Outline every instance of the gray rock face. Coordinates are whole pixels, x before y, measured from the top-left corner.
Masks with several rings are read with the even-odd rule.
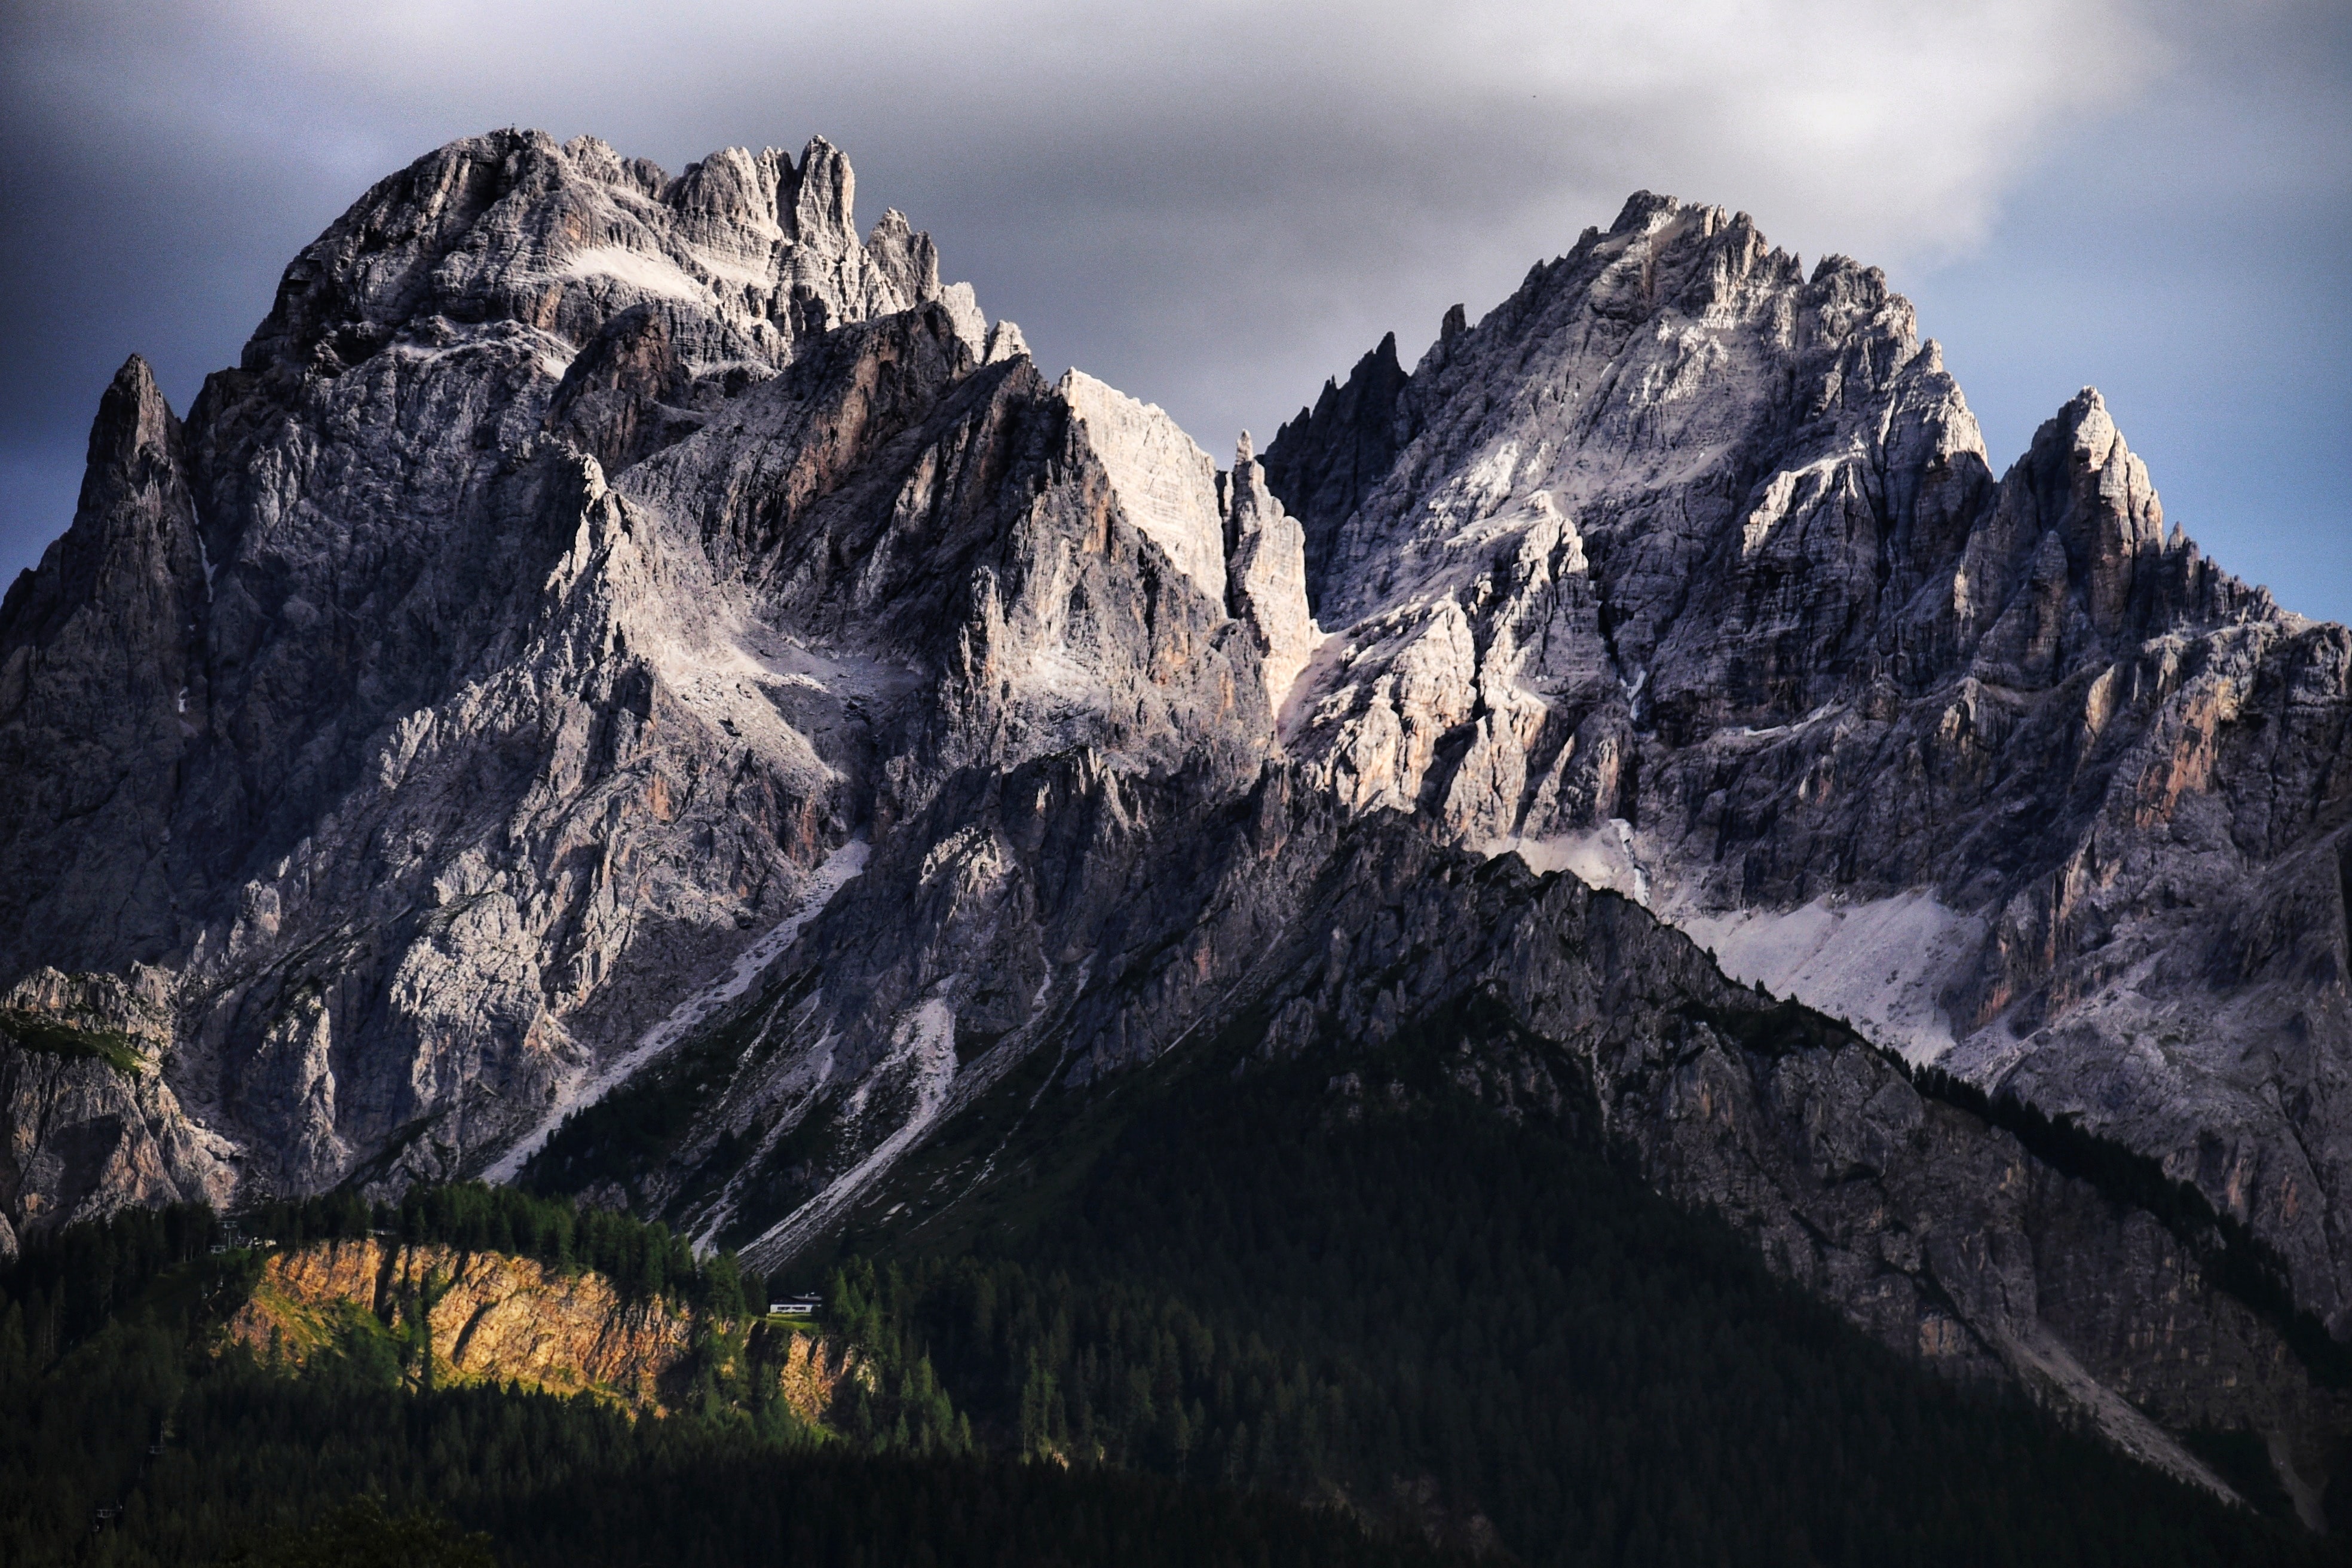
[[[1213,462],[1157,405],[1145,405],[1073,368],[1056,388],[1086,424],[1087,441],[1112,475],[1134,522],[1214,602],[1226,597],[1225,546]]]
[[[178,974],[179,1039],[170,1070],[193,1110],[242,1144],[249,1186],[315,1189],[379,1158],[412,1173],[452,1170],[663,1004],[672,974],[724,961],[856,820],[842,760],[864,743],[835,705],[768,701],[812,688],[792,637],[746,624],[698,540],[676,547],[609,488],[605,473],[681,439],[847,324],[888,316],[930,356],[918,405],[982,350],[970,295],[940,287],[931,247],[893,214],[863,243],[851,229],[847,163],[820,140],[801,161],[728,152],[672,180],[600,144],[506,132],[451,145],[381,184],[296,259],[240,367],[210,379],[184,435],[134,361],[105,400],[76,525],[12,592],[0,625],[0,752],[17,787],[0,799],[0,879],[16,890],[0,941],[0,969],[98,970],[152,960]],[[843,454],[887,428],[887,386],[820,388],[824,415],[871,414],[877,425],[828,431]],[[813,500],[839,477],[814,451],[800,482]]]
[[[22,1234],[38,1235],[62,1225],[105,1216],[125,1207],[198,1201],[225,1205],[236,1192],[235,1146],[187,1118],[160,1068],[173,1039],[171,976],[136,964],[128,980],[109,976],[75,980],[52,970],[37,971],[0,997],[0,1261],[16,1258]]]
[[[1269,488],[1297,509],[1306,531],[1305,550],[1310,589],[1326,582],[1339,525],[1353,513],[1366,494],[1388,477],[1403,433],[1397,417],[1399,399],[1410,377],[1399,363],[1392,331],[1354,366],[1345,385],[1328,380],[1316,404],[1283,432],[1263,459]]]
[[[2283,1342],[2277,1326],[2216,1286],[2202,1258],[2152,1215],[2054,1169],[1970,1110],[1919,1093],[1898,1063],[1829,1021],[1727,982],[1696,946],[1628,900],[1561,874],[1534,877],[1515,856],[1481,862],[1389,816],[1339,828],[1294,815],[1276,853],[1288,874],[1269,878],[1238,851],[1199,941],[1223,970],[1225,1009],[1268,1020],[1256,1054],[1326,1057],[1340,1115],[1411,1092],[1379,1080],[1383,1049],[1408,1042],[1508,1119],[1598,1116],[1604,1134],[1664,1193],[1713,1210],[1754,1237],[1773,1268],[1829,1300],[1886,1343],[1958,1374],[2004,1377],[2084,1415],[2121,1447],[2182,1477],[2215,1484],[2167,1432],[2205,1421],[2279,1434],[2299,1475],[2324,1473],[2328,1442],[2348,1414],[2342,1394],[2317,1384]]]
[[[208,581],[186,476],[185,439],[142,361],[131,360],[106,392],[91,432],[89,466],[73,526],[47,550],[39,571],[21,575],[0,605],[0,773],[11,784],[0,796],[8,828],[0,848],[11,903],[6,972],[13,979],[43,957],[79,967],[152,957],[170,950],[177,936],[173,863],[189,853],[173,842],[172,811],[157,779],[182,766],[207,712],[207,685],[198,628],[208,606]]]
[[[1261,658],[1268,700],[1280,714],[1296,683],[1323,638],[1310,614],[1306,589],[1305,533],[1268,491],[1248,434],[1244,432],[1224,491],[1224,531],[1232,560],[1226,600],[1234,617],[1247,627]]]
[[[2082,1404],[2126,1447],[2192,1471],[2157,1423],[2252,1421],[2306,1454],[2344,1424],[2263,1318],[2198,1277],[2204,1255],[2147,1214],[2084,1190],[1821,1019],[1798,1029],[1638,906],[1886,1039],[2155,1152],[2278,1246],[2305,1303],[2344,1312],[2347,633],[2287,617],[2165,531],[2145,472],[2087,393],[1997,482],[1959,395],[1878,275],[1835,258],[1805,276],[1743,218],[1642,196],[1475,327],[1459,316],[1409,377],[1385,343],[1258,459],[1245,439],[1227,475],[1162,414],[1076,373],[1051,383],[895,212],[859,238],[841,155],[720,153],[674,179],[595,142],[509,132],[452,144],[376,187],[293,263],[267,322],[178,426],[135,361],[105,397],[74,525],[0,607],[0,978],[26,977],[1,1048],[8,1238],[113,1205],[518,1173],[635,1205],[774,1264],[865,1203],[942,1119],[1004,1085],[1093,1083],[1262,1015],[1267,1051],[1349,1050],[1491,1002],[1517,1033],[1470,1041],[1462,1079],[1515,1116],[1591,1101],[1662,1187],[1745,1226],[1772,1261],[1894,1344]],[[133,1070],[54,1047],[139,1016]]]
[[[938,803],[979,840],[955,860],[871,868],[824,916],[715,1051],[698,1133],[635,1195],[777,1267],[833,1225],[919,1227],[1008,1171],[1024,1106],[1070,1087],[1115,1081],[1197,1041],[1271,1061],[1305,1057],[1330,1073],[1330,1114],[1348,1117],[1423,1092],[1385,1074],[1429,1068],[1510,1121],[1581,1121],[1671,1196],[1711,1209],[1754,1238],[1770,1266],[1831,1301],[1881,1341],[1957,1376],[2010,1381],[2085,1417],[2127,1451],[2200,1485],[2221,1486],[2171,1434],[2205,1422],[2273,1435],[2298,1479],[2323,1478],[2352,1411],[2287,1346],[2278,1321],[2216,1284],[2211,1252],[2128,1200],[2062,1173],[1969,1108],[1921,1093],[1900,1061],[1830,1020],[1728,982],[1698,947],[1624,897],[1450,847],[1428,819],[1340,811],[1294,766],[1274,766],[1239,800],[1124,778],[1092,758],[1041,760],[981,797]],[[851,957],[887,942],[919,900],[941,986],[900,1015],[878,1073],[840,1077],[838,984]],[[991,1093],[997,1150],[892,1181],[907,1127],[927,1131]]]
[[[1267,460],[1324,550],[1311,590],[1337,640],[1290,744],[1342,799],[1426,811],[1467,846],[1522,850],[1633,893],[1707,941],[1728,968],[1852,1017],[1892,1043],[2155,1153],[2288,1255],[2301,1296],[2341,1327],[2352,1299],[2345,890],[2352,634],[2286,615],[2165,529],[2153,488],[2094,391],[2071,401],[1998,481],[1958,392],[1878,273],[1832,257],[1805,275],[1742,216],[1643,195],[1475,325],[1448,331],[1402,383],[1376,357],[1278,437]],[[1385,445],[1396,455],[1376,482],[1362,470]]]

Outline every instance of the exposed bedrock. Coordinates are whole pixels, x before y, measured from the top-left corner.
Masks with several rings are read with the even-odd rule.
[[[796,910],[809,870],[860,832],[887,840],[950,778],[1092,742],[1131,770],[1252,774],[1275,730],[1255,637],[1225,609],[1225,527],[1213,467],[1164,416],[1079,377],[1052,385],[896,213],[858,238],[846,163],[821,139],[800,159],[724,152],[675,179],[595,143],[505,132],[446,147],[378,186],[296,260],[238,368],[212,377],[183,430],[134,361],[104,402],[76,524],[12,593],[0,632],[0,747],[26,787],[0,799],[0,869],[10,890],[0,964],[85,972],[150,961],[172,974],[175,1028],[164,1070],[192,1115],[230,1141],[239,1192],[301,1190],[473,1171]]]
[[[1958,391],[1878,272],[1833,256],[1805,273],[1740,216],[1643,195],[1479,322],[1445,334],[1402,382],[1377,354],[1276,439],[1267,468],[1323,551],[1312,590],[1332,631],[1288,743],[1345,800],[1424,811],[1469,846],[1507,847],[1623,889],[1702,936],[1733,972],[1832,1007],[1906,1050],[2126,1140],[2256,1226],[2289,1258],[2299,1294],[2342,1328],[2352,1295],[2344,856],[2352,808],[2352,633],[2297,618],[2211,565],[2163,517],[2147,474],[2092,390],[2072,400],[1998,479]],[[1385,443],[1396,455],[1377,481],[1362,471]]]
[[[2218,1286],[2205,1256],[2152,1215],[2054,1168],[1971,1110],[1918,1091],[1898,1063],[1828,1021],[1726,981],[1703,952],[1629,900],[1560,874],[1534,878],[1515,857],[1477,863],[1389,818],[1327,837],[1302,826],[1284,852],[1317,857],[1317,870],[1281,884],[1310,889],[1302,908],[1255,933],[1219,931],[1254,1016],[1268,1020],[1260,1052],[1363,1059],[1361,1095],[1379,1098],[1384,1047],[1432,1055],[1504,1117],[1598,1117],[1601,1135],[1671,1196],[1714,1211],[1755,1237],[1772,1267],[1827,1299],[1881,1340],[1958,1375],[2009,1379],[2088,1418],[2125,1449],[2184,1476],[2197,1468],[2166,1432],[2207,1421],[2279,1434],[2304,1476],[2323,1476],[2347,1413],[2341,1394],[2318,1383],[2282,1337],[2279,1324]]]
[[[1914,1352],[2082,1402],[2121,1443],[2184,1466],[2156,1424],[2239,1420],[2305,1446],[2340,1415],[2180,1235],[2066,1178],[1839,1031],[1768,1047],[1727,1024],[1770,1007],[1645,912],[1877,1039],[2156,1155],[2278,1249],[2298,1300],[2344,1328],[2352,1294],[2346,1079],[2351,633],[2287,616],[2166,527],[2146,469],[2086,390],[1998,478],[1958,391],[1876,269],[1772,249],[1746,217],[1643,194],[1475,324],[1457,310],[1410,374],[1385,342],[1269,445],[1216,463],[1164,414],[1076,372],[1051,380],[895,212],[860,237],[842,154],[722,152],[675,178],[593,141],[510,131],[450,144],[376,186],[289,266],[268,319],[178,423],[135,360],[102,399],[76,516],[0,613],[0,970],[24,1021],[1,1047],[11,1236],[127,1202],[236,1198],[536,1166],[774,1261],[825,1234],[944,1119],[1050,1050],[1049,1086],[1103,1082],[1265,1010],[1271,1049],[1360,1049],[1484,997],[1530,1043],[1524,1084],[1481,1036],[1464,1070],[1506,1110],[1589,1097],[1661,1186],[1747,1227],[1778,1266]],[[604,1094],[660,1098],[645,1136],[597,1142]]]
[[[683,1083],[697,1110],[674,1155],[625,1195],[778,1268],[847,1217],[879,1226],[919,1189],[889,1185],[897,1156],[1020,1069],[1023,1099],[1110,1083],[1191,1045],[1328,1066],[1334,1115],[1419,1092],[1430,1074],[1484,1100],[1499,1117],[1565,1121],[1638,1165],[1663,1193],[1717,1213],[1755,1239],[1769,1263],[1885,1342],[1956,1376],[2012,1383],[2090,1421],[2126,1450],[2199,1484],[2217,1485],[2172,1434],[2206,1422],[2273,1435],[2302,1479],[2325,1478],[2351,1411],[2290,1344],[2278,1312],[2224,1287],[2212,1237],[2053,1166],[1973,1109],[1916,1088],[1902,1063],[1832,1021],[1727,981],[1702,949],[1625,897],[1444,845],[1432,825],[1386,812],[1354,817],[1278,764],[1237,799],[1197,778],[1154,790],[1085,757],[1040,760],[1000,782],[962,781],[937,799],[942,818],[965,825],[949,852],[873,866],[730,1026],[734,1042]],[[929,937],[912,954],[889,938],[913,924]],[[961,1178],[986,1185],[993,1158]]]
[[[379,185],[296,259],[239,366],[211,378],[183,430],[134,360],[102,405],[77,520],[0,613],[0,753],[16,787],[0,793],[1,968],[98,970],[151,961],[174,971],[178,1032],[166,1071],[191,1111],[242,1144],[242,1180],[265,1189],[317,1189],[383,1160],[393,1174],[453,1172],[615,1040],[663,1012],[677,974],[724,963],[857,823],[872,759],[856,680],[761,612],[725,550],[632,507],[609,479],[751,396],[840,424],[796,477],[805,502],[972,367],[985,330],[967,289],[940,287],[930,244],[891,214],[863,241],[851,226],[847,163],[820,140],[800,159],[727,152],[673,179],[594,142],[507,132],[447,146]],[[869,658],[855,674],[887,690],[920,678]],[[835,351],[772,391],[814,342]],[[897,322],[877,340],[834,341],[872,321]]]

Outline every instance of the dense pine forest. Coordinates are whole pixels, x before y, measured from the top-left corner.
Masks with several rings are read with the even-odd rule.
[[[1055,1564],[1413,1565],[1444,1560],[1423,1542],[1375,1534],[1330,1508],[1093,1468],[1076,1471],[974,1452],[968,1436],[923,1427],[946,1398],[898,1399],[890,1375],[866,1395],[862,1436],[810,1428],[779,1405],[719,1400],[667,1416],[636,1418],[599,1401],[483,1386],[430,1388],[364,1338],[296,1372],[215,1341],[210,1331],[252,1286],[260,1255],[228,1237],[289,1244],[394,1230],[408,1240],[514,1251],[575,1267],[609,1263],[633,1289],[729,1310],[742,1288],[728,1258],[700,1266],[660,1227],[479,1186],[418,1192],[390,1211],[336,1197],[240,1216],[236,1233],[200,1208],[129,1212],[30,1253],[0,1279],[0,1564],[337,1564],[343,1568],[607,1563]],[[910,1411],[924,1437],[904,1437]]]
[[[1335,1115],[1321,1077],[1302,1068],[1291,1082],[1199,1074],[1157,1114],[1129,1119],[1079,1179],[1052,1196],[1015,1181],[999,1215],[965,1215],[960,1250],[909,1239],[838,1269],[835,1300],[863,1339],[923,1354],[982,1433],[1011,1450],[1304,1496],[1340,1495],[1369,1515],[1468,1549],[1498,1548],[1527,1563],[2189,1563],[2345,1561],[2334,1544],[2299,1531],[2252,1438],[2212,1433],[2199,1447],[2270,1514],[2257,1519],[2136,1465],[2012,1394],[1955,1387],[1885,1350],[1764,1270],[1748,1245],[1717,1222],[1677,1209],[1558,1129],[1504,1121],[1423,1084],[1383,1110]],[[1409,1082],[1414,1058],[1401,1051],[1388,1064]]]
[[[218,1324],[253,1288],[262,1251],[371,1235],[529,1258],[688,1308],[711,1335],[756,1311],[770,1283],[629,1216],[480,1184],[419,1189],[390,1206],[340,1194],[220,1219],[199,1208],[126,1213],[32,1250],[0,1279],[0,1563],[996,1563],[2054,1564],[2342,1563],[2346,1553],[2295,1526],[2249,1434],[2203,1434],[2200,1447],[2259,1507],[2236,1509],[2139,1467],[2012,1395],[1950,1385],[1875,1345],[1769,1274],[1728,1228],[1662,1201],[1561,1126],[1509,1124],[1397,1056],[1366,1070],[1393,1091],[1347,1099],[1307,1068],[1175,1074],[1148,1096],[1105,1096],[1008,1138],[984,1108],[941,1140],[935,1160],[988,1141],[1016,1171],[926,1226],[848,1234],[826,1268],[826,1331],[857,1344],[873,1369],[814,1427],[738,1373],[657,1416],[509,1386],[434,1387],[383,1339],[362,1334],[298,1369],[219,1341]]]

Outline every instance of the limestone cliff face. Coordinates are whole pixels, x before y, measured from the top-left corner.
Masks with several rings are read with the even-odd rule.
[[[2214,568],[2162,515],[2148,475],[2092,390],[2069,402],[1998,480],[1959,392],[1877,270],[1830,257],[1806,275],[1742,216],[1643,195],[1475,325],[1454,321],[1409,377],[1375,355],[1281,433],[1267,458],[1283,495],[1306,515],[1318,614],[1337,634],[1289,745],[1343,801],[1424,812],[1466,846],[1510,847],[1632,892],[1700,936],[1732,971],[1851,1016],[1893,1045],[2126,1140],[2255,1225],[2291,1259],[2299,1293],[2342,1327],[2352,1305],[2352,1020],[2341,866],[2352,821],[2352,633],[2300,620]]]
[[[1267,489],[1249,436],[1244,432],[1225,489],[1225,531],[1232,558],[1227,596],[1234,617],[1246,627],[1259,654],[1268,701],[1280,718],[1300,677],[1323,639],[1310,612],[1307,586],[1304,532]]]
[[[1056,387],[1086,426],[1088,443],[1107,468],[1134,521],[1213,601],[1226,595],[1226,557],[1213,460],[1160,408],[1131,398],[1074,368]]]
[[[2352,1408],[2291,1350],[2279,1321],[2221,1286],[2201,1240],[2052,1165],[1973,1111],[1922,1094],[1897,1062],[1839,1025],[1726,980],[1703,951],[1632,900],[1558,872],[1538,878],[1515,855],[1483,860],[1396,816],[1340,825],[1313,799],[1267,788],[1223,847],[1183,948],[1163,963],[1215,1000],[1204,1021],[1272,1061],[1303,1058],[1330,1074],[1332,1114],[1355,1116],[1405,1098],[1406,1085],[1379,1074],[1428,1068],[1508,1119],[1565,1121],[1634,1163],[1662,1193],[1717,1214],[1754,1238],[1769,1267],[1823,1298],[1883,1342],[1957,1375],[2012,1383],[2085,1418],[2127,1451],[2200,1484],[2217,1484],[2170,1434],[2203,1423],[2273,1434],[2304,1480],[2326,1475]],[[1116,1071],[1145,1022],[1186,994],[1165,983],[1131,984],[1070,1032],[1096,1047],[1072,1077]],[[887,1226],[884,1205],[920,1194],[902,1188],[877,1198],[857,1223]]]
[[[690,1312],[660,1300],[625,1302],[602,1276],[590,1272],[562,1274],[531,1259],[373,1240],[323,1243],[269,1255],[253,1295],[228,1320],[224,1339],[296,1366],[332,1342],[343,1313],[366,1313],[431,1358],[429,1380],[437,1385],[466,1382],[513,1383],[560,1394],[590,1394],[656,1414],[681,1394],[693,1372],[698,1327]],[[863,1363],[855,1351],[816,1333],[785,1331],[783,1343],[761,1358],[787,1403],[807,1422],[822,1423],[843,1384],[858,1378]],[[421,1363],[410,1374],[426,1379]]]
[[[0,1259],[14,1258],[21,1243],[77,1221],[101,1218],[127,1206],[196,1201],[224,1206],[235,1190],[240,1149],[188,1118],[166,1080],[162,1063],[173,1042],[171,976],[136,964],[129,979],[38,971],[0,996]]]
[[[166,405],[145,363],[133,358],[106,391],[91,429],[88,468],[71,526],[0,601],[0,876],[5,877],[12,916],[0,984],[13,984],[40,960],[71,969],[110,968],[166,953],[175,942],[174,864],[186,851],[174,842],[166,779],[184,764],[203,727],[207,689],[199,630],[210,588],[189,480],[186,434]],[[29,932],[44,933],[37,953],[23,945]]]
[[[37,975],[26,1013],[91,1031],[46,965],[136,991],[152,1026],[127,1066],[0,1045],[12,1228],[172,1195],[228,1198],[485,1173],[583,1184],[772,1267],[839,1225],[941,1121],[1025,1065],[1047,1094],[1132,1070],[1265,1007],[1269,1050],[1344,1047],[1491,984],[1554,1055],[1609,1107],[1608,1134],[1675,1194],[1735,1216],[1786,1272],[1917,1354],[2063,1391],[2146,1452],[2166,1444],[2124,1412],[2263,1422],[2299,1441],[2338,1419],[2147,1215],[2105,1210],[1855,1047],[1759,1053],[1717,1026],[1753,1004],[1680,939],[1560,882],[1490,897],[1463,866],[1518,889],[1508,852],[1620,889],[1709,944],[1727,967],[2155,1153],[2277,1245],[2301,1300],[2341,1325],[2352,1301],[2347,632],[2288,617],[2165,529],[2146,470],[2086,392],[1998,479],[1958,390],[1878,272],[1834,257],[1806,272],[1739,216],[1642,195],[1475,325],[1459,312],[1409,375],[1385,343],[1270,446],[1223,474],[1166,416],[1077,374],[1050,381],[896,213],[859,237],[842,155],[721,153],[674,178],[598,143],[513,132],[453,143],[378,185],[297,258],[245,353],[177,423],[135,363],[103,400],[73,524],[0,610],[0,979]],[[571,1323],[547,1373],[652,1397],[668,1329],[516,1275],[472,1295],[506,1365],[542,1314]],[[660,1134],[623,1157],[592,1112],[658,1092]]]
[[[929,242],[892,214],[864,241],[851,228],[848,165],[821,140],[800,161],[730,151],[672,178],[595,143],[505,132],[451,144],[379,185],[295,261],[239,366],[213,376],[184,430],[135,361],[106,396],[76,523],[0,610],[0,878],[9,889],[0,974],[152,962],[173,973],[178,1040],[164,1070],[194,1115],[246,1142],[245,1178],[268,1190],[315,1190],[382,1154],[393,1179],[454,1170],[671,1007],[673,975],[712,972],[792,909],[807,873],[862,816],[860,729],[810,670],[831,668],[719,584],[698,539],[672,542],[611,490],[606,471],[677,441],[849,324],[914,310],[936,337],[926,387],[962,374],[982,345],[970,290],[941,287]],[[890,429],[853,364],[840,395],[871,416],[836,429],[845,455]],[[813,499],[838,481],[840,463],[812,460],[799,493]]]

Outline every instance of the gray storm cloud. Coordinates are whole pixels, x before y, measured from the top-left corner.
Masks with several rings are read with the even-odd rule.
[[[1169,408],[1213,451],[1246,425],[1265,432],[1389,329],[1413,352],[1454,300],[1481,310],[1642,185],[1749,210],[1777,243],[1877,260],[1921,297],[1925,327],[1952,341],[1979,316],[1998,322],[2001,292],[1967,269],[2015,248],[2003,216],[2052,194],[2061,231],[2068,189],[2093,202],[2133,172],[2096,143],[2187,84],[2219,82],[2212,115],[2239,120],[2266,69],[2294,54],[2307,99],[2341,110],[2346,73],[2333,7],[2256,3],[2197,13],[2147,0],[1701,0],[1695,4],[1235,5],[947,4],[645,6],[589,4],[83,5],[16,14],[5,50],[6,209],[0,268],[23,322],[0,378],[0,568],[25,564],[68,519],[80,433],[104,378],[129,351],[147,353],[183,407],[205,370],[232,361],[289,256],[374,179],[449,138],[510,122],[597,135],[674,169],[724,143],[797,145],[822,131],[851,153],[866,221],[893,204],[938,237],[947,270],[974,281],[990,313],[1018,319],[1044,360],[1074,363]],[[2003,460],[2036,417],[2101,368],[2086,363],[2054,390],[2031,377],[2011,416],[1999,360],[1972,380],[1967,344],[1949,342]],[[2045,310],[2068,256],[2039,257],[2009,280],[2021,313]],[[2212,63],[2213,14],[2253,50],[2252,61]],[[1964,307],[1938,321],[1935,279]],[[2168,483],[2165,451],[2133,430]],[[2327,222],[2347,211],[2339,179]]]

